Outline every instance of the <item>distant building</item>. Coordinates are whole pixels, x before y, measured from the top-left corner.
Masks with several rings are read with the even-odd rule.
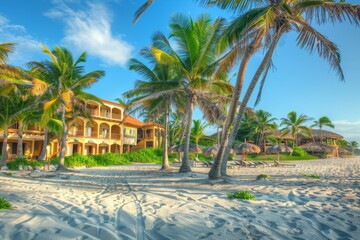
[[[80,117],[74,120],[69,127],[66,149],[66,156],[78,153],[86,155],[93,154],[103,154],[108,152],[119,153],[130,152],[137,149],[155,147],[160,147],[162,144],[162,138],[164,134],[164,126],[153,122],[145,123],[135,118],[125,114],[125,108],[123,105],[106,100],[102,100],[105,105],[101,105],[92,102],[88,103],[87,106],[93,117],[92,121]],[[24,131],[23,140],[23,144],[24,154],[33,159],[38,158],[42,149],[44,138],[44,134],[43,130],[35,126],[30,126]],[[18,128],[16,123],[9,130],[9,137],[7,146],[8,158],[14,158],[17,154],[17,144],[18,136],[17,134]],[[49,141],[47,148],[47,158],[59,155],[60,146],[59,139],[54,138]],[[3,144],[3,132],[0,131],[0,150]]]

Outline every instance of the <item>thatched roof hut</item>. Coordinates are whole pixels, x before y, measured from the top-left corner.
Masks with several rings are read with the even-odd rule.
[[[260,153],[261,149],[257,145],[250,143],[242,143],[234,148],[236,154],[247,154],[256,153]]]
[[[284,134],[283,133],[282,131],[276,129],[274,130],[264,132],[267,134],[270,134],[274,136],[277,139],[289,140],[293,140],[293,139],[292,135],[288,133]]]
[[[330,146],[323,144],[322,144],[318,142],[312,142],[305,144],[299,147],[308,152],[315,153],[332,153],[334,150],[334,148]]]
[[[203,151],[203,155],[206,157],[212,157],[216,155],[218,153],[219,149],[219,145],[217,144],[214,145],[209,147],[204,148]],[[230,151],[230,154],[233,154],[234,152],[234,151],[232,148]]]
[[[342,140],[343,138],[344,137],[336,133],[330,131],[324,130],[315,129],[311,129],[311,133],[313,138],[316,139],[327,139],[338,140]]]
[[[274,145],[267,149],[267,153],[270,154],[288,153],[290,153],[294,150],[292,148],[285,145],[275,144],[277,145]]]
[[[185,144],[179,144],[181,145],[176,145],[171,147],[169,150],[170,153],[177,152],[184,152],[184,148]],[[202,153],[202,149],[195,144],[189,144],[189,152],[196,153]]]

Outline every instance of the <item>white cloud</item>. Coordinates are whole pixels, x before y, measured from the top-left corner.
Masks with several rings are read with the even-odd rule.
[[[91,2],[86,4],[86,9],[75,10],[61,0],[55,0],[55,8],[44,14],[49,17],[62,20],[65,24],[65,37],[62,39],[65,44],[75,48],[80,51],[85,51],[92,55],[100,58],[103,62],[107,64],[124,66],[131,56],[131,51],[135,48],[120,37],[122,36],[115,36],[111,30],[111,15],[107,8],[103,4]]]
[[[337,120],[339,121],[334,121],[333,123],[335,126],[335,131],[340,134],[344,136],[345,140],[352,141],[356,141],[360,143],[360,120],[353,121],[343,120]]]
[[[15,52],[9,56],[9,63],[16,65],[21,65],[32,60],[34,55],[40,53],[41,51],[40,45],[40,41],[36,40],[35,38],[28,34],[26,29],[24,26],[12,24],[6,17],[0,15],[0,42],[13,42],[17,44],[15,48]]]

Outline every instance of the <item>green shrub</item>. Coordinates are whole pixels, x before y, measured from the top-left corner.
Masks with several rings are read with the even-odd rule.
[[[71,167],[69,168],[84,166],[88,167],[105,166],[118,165],[129,164],[129,161],[124,158],[123,155],[120,155],[116,153],[104,153],[106,154],[91,155],[73,154],[75,155],[65,157],[64,163],[66,167]],[[55,157],[50,160],[51,165],[52,164],[59,164],[59,157]]]
[[[294,147],[292,154],[294,156],[305,156],[306,152],[302,149],[299,147]]]
[[[0,197],[0,209],[10,209],[12,206],[12,204],[10,203],[2,197],[1,199]]]
[[[266,174],[261,174],[259,175],[258,175],[256,179],[258,180],[263,179],[269,179],[270,177],[270,175]]]
[[[12,176],[14,174],[10,172],[3,172],[4,175],[8,176]]]
[[[11,161],[6,164],[9,169],[14,170],[18,170],[19,166],[22,165],[23,167],[27,165],[28,166],[30,166],[34,168],[36,166],[43,166],[44,164],[44,162],[42,161],[33,160],[35,161],[26,160],[25,158],[20,158],[16,157],[15,159]]]
[[[301,176],[309,178],[319,179],[322,177],[320,175],[314,174],[310,174],[302,173]]]
[[[251,200],[255,200],[254,194],[253,196],[249,191],[239,191],[241,192],[229,193],[228,192],[227,197],[230,199],[236,198],[239,199]]]

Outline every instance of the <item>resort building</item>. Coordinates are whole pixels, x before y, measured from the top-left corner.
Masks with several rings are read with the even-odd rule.
[[[107,100],[103,100],[103,105],[91,102],[86,105],[91,112],[93,119],[89,120],[80,117],[75,119],[70,125],[68,134],[66,150],[66,156],[78,153],[85,155],[94,154],[103,154],[108,152],[119,153],[131,152],[135,150],[144,148],[161,147],[162,143],[162,137],[164,134],[164,129],[162,125],[153,122],[145,123],[129,115],[125,115],[125,106]],[[38,158],[42,150],[44,138],[44,134],[43,130],[35,126],[30,126],[24,131],[23,138],[23,149],[25,155],[32,159]],[[9,135],[7,147],[8,158],[13,158],[17,156],[18,128],[16,123],[9,130]],[[47,159],[59,155],[60,141],[58,136],[50,139],[47,149]],[[3,141],[3,133],[0,131],[0,147],[2,147]]]

